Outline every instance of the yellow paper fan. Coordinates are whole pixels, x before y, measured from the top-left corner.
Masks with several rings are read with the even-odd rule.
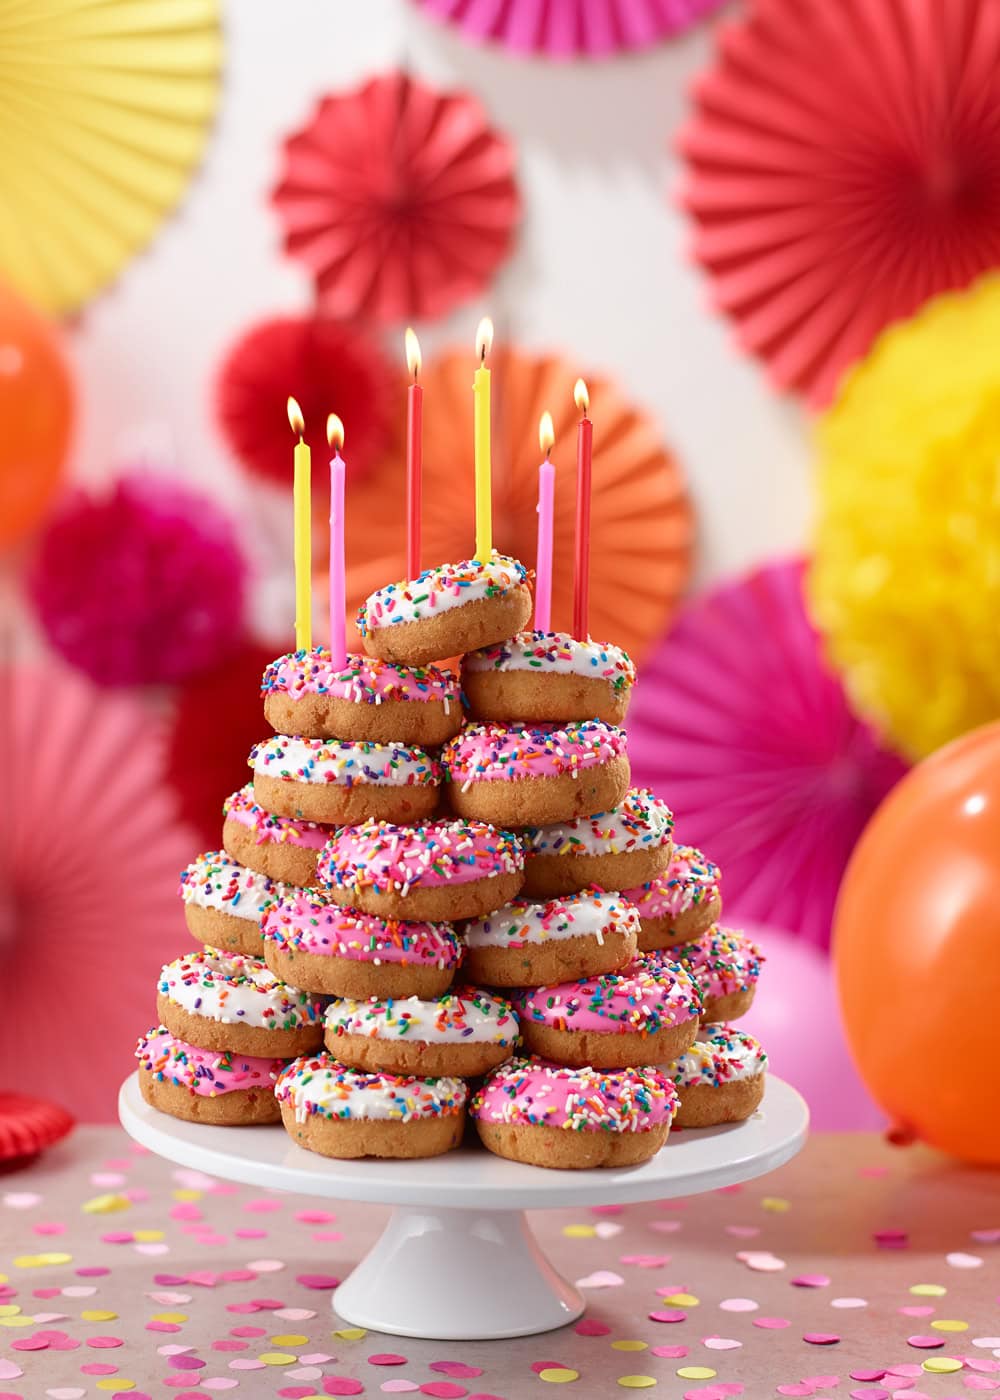
[[[0,0],[0,274],[34,303],[51,312],[73,311],[113,278],[132,255],[149,241],[164,215],[177,203],[202,150],[215,106],[221,58],[218,0]]]

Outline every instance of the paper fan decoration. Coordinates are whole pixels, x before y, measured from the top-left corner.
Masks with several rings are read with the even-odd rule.
[[[476,41],[494,41],[517,53],[542,55],[550,59],[605,58],[622,51],[642,50],[681,32],[720,7],[724,0],[506,0],[415,0],[427,13],[455,24],[466,38]]]
[[[67,1135],[74,1127],[74,1119],[64,1107],[32,1096],[7,1092],[0,1086],[0,1171],[18,1168]]]
[[[177,204],[200,157],[215,107],[221,58],[218,0],[189,0],[172,4],[149,0],[0,0],[0,149],[3,153],[3,197],[0,201],[0,273],[34,303],[51,312],[71,312],[112,280],[132,255],[147,244],[166,214]]]
[[[155,1020],[155,980],[161,964],[182,952],[189,941],[177,894],[178,872],[193,855],[191,835],[176,820],[174,799],[163,782],[163,732],[157,720],[135,700],[98,690],[66,669],[12,667],[0,671],[0,759],[6,812],[4,961],[0,989],[0,1064],[5,1085],[69,1106],[80,1119],[113,1119],[118,1086],[132,1068],[134,1037]]]
[[[646,659],[628,716],[633,780],[656,788],[674,809],[679,840],[697,846],[722,867],[727,919],[767,919],[818,945],[828,945],[833,904],[848,856],[874,808],[905,771],[904,761],[880,745],[871,729],[852,713],[841,685],[823,663],[817,634],[804,611],[801,561],[768,565],[687,605],[664,642]]]
[[[311,269],[322,309],[333,316],[384,321],[437,318],[481,292],[510,250],[522,206],[514,175],[514,151],[506,139],[491,127],[477,99],[465,91],[440,92],[400,71],[372,78],[357,89],[323,98],[309,124],[285,141],[283,169],[273,199],[285,231],[285,249]]]
[[[883,326],[909,315],[935,292],[962,286],[1000,261],[1000,37],[995,0],[841,0],[828,4],[786,0],[759,0],[721,34],[716,62],[695,86],[695,115],[680,140],[689,171],[681,199],[696,220],[694,255],[711,274],[715,302],[734,321],[742,346],[765,361],[776,386],[803,390],[815,405],[830,401],[844,368],[860,358]]]

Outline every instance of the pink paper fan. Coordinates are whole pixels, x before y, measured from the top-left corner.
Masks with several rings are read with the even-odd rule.
[[[842,685],[824,665],[816,632],[806,614],[802,592],[803,564],[799,561],[771,564],[688,605],[661,646],[646,659],[628,716],[634,781],[656,787],[675,811],[678,839],[697,846],[721,866],[727,920],[754,919],[782,926],[817,944],[828,945],[834,900],[848,856],[874,808],[907,768],[902,760],[880,745],[871,729],[851,712]]]
[[[699,79],[694,92],[695,115],[679,141],[689,169],[681,199],[697,222],[693,253],[711,275],[716,304],[733,319],[742,345],[765,361],[777,386],[803,390],[816,406],[829,401],[845,368],[863,356],[881,328],[912,313],[936,292],[963,286],[1000,261],[1000,27],[995,0],[842,0],[829,4],[788,0],[756,0],[741,20],[721,30],[716,63]]]
[[[282,175],[272,198],[285,228],[285,248],[311,269],[323,311],[344,318],[362,316],[380,322],[439,317],[480,292],[510,250],[521,209],[511,144],[490,126],[478,101],[466,92],[442,93],[400,71],[372,78],[356,90],[323,98],[309,124],[286,140]]]
[[[537,53],[553,59],[604,58],[622,51],[642,50],[683,31],[717,9],[726,0],[414,0],[430,14],[455,24],[467,38],[477,41],[496,41],[516,53]]]
[[[175,801],[163,783],[163,729],[136,700],[99,690],[70,670],[14,668],[0,670],[0,758],[8,823],[3,972],[0,982],[0,1085],[63,1103],[81,1119],[113,1119],[118,1085],[131,1070],[135,1037],[155,1021],[155,985],[160,966],[190,945],[177,893],[178,873],[193,854],[192,839],[175,818]]]

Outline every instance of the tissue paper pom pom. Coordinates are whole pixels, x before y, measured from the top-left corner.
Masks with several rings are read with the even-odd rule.
[[[246,332],[230,350],[219,373],[217,395],[218,421],[234,453],[249,470],[290,490],[293,438],[287,421],[286,404],[290,392],[298,399],[306,424],[305,437],[313,452],[313,494],[318,500],[329,493],[329,474],[315,469],[329,456],[326,434],[327,413],[335,409],[349,428],[351,482],[361,478],[389,446],[395,417],[394,406],[402,397],[399,379],[380,350],[358,329],[321,316],[285,316],[263,321]]]
[[[51,645],[66,659],[103,686],[176,682],[228,655],[241,636],[246,570],[231,522],[213,502],[179,485],[138,471],[123,478],[103,497],[75,491],[44,532],[28,585]]]
[[[66,1109],[54,1103],[31,1096],[0,1091],[0,1161],[5,1169],[25,1162],[68,1134],[74,1126],[74,1119]]]

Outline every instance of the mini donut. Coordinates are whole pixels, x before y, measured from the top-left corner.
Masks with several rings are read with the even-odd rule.
[[[697,940],[672,949],[670,955],[685,967],[699,988],[704,1006],[702,1018],[706,1023],[729,1022],[746,1013],[751,1006],[764,957],[758,945],[743,932],[717,926]],[[652,954],[647,957],[653,961],[657,955]]]
[[[468,560],[424,570],[415,580],[395,582],[369,595],[358,616],[358,627],[366,653],[384,660],[414,667],[455,656],[499,642],[523,629],[531,613],[532,603],[525,567],[516,560],[494,553],[489,561]]]
[[[317,1048],[322,1042],[323,1001],[277,980],[262,960],[208,948],[184,955],[163,967],[158,985],[157,1015],[172,1036],[205,1050],[225,1050],[253,1056],[290,1058]]]
[[[595,718],[619,727],[624,721],[637,672],[629,655],[619,647],[575,639],[565,632],[528,631],[464,656],[462,663],[462,687],[471,714],[477,719],[510,723],[569,722]]]
[[[254,794],[258,803],[274,815],[338,825],[381,819],[406,822],[430,815],[437,808],[442,769],[423,749],[399,745],[275,735],[253,747],[248,762],[254,773]]]
[[[265,962],[278,979],[307,991],[341,997],[433,997],[442,994],[450,986],[461,955],[461,946],[450,926],[443,923],[407,922],[343,908],[322,890],[295,890],[290,891],[266,912],[262,926]]]
[[[198,855],[181,873],[180,893],[184,902],[187,927],[194,937],[212,947],[259,957],[263,954],[264,944],[261,932],[261,921],[264,912],[288,887],[266,876],[242,866],[220,850]]]
[[[639,921],[637,911],[617,893],[589,889],[572,896],[542,902],[518,898],[484,918],[462,925],[465,948],[463,975],[473,982],[500,987],[534,987],[613,972],[627,966],[636,956]]]
[[[193,1122],[233,1126],[276,1123],[280,1121],[280,1110],[273,1092],[274,1083],[286,1063],[284,1059],[246,1056],[234,1052],[199,1048],[176,1038],[161,1024],[139,1039],[136,1051],[140,1091],[145,1101],[158,1110],[171,1116]]]
[[[285,1128],[294,1141],[306,1149],[331,1158],[419,1158],[441,1155],[460,1144],[465,1126],[467,1089],[463,1081],[453,1078],[425,1078],[366,1072],[349,1068],[325,1053],[293,1061],[280,1073],[275,1090]]]
[[[564,725],[542,725],[528,728],[487,723],[470,725],[446,745],[440,758],[448,779],[447,798],[452,808],[461,816],[514,827],[561,822],[616,806],[626,795],[631,778],[624,731],[593,719]]]
[[[252,783],[227,797],[223,809],[225,817],[222,838],[223,849],[236,862],[274,880],[302,887],[315,884],[317,861],[321,850],[331,835],[331,829],[315,822],[277,816],[264,810],[255,800]]]
[[[654,879],[669,868],[672,849],[673,816],[666,804],[647,789],[631,788],[616,808],[569,822],[532,828],[521,833],[526,855],[524,894],[543,898],[574,893],[591,885],[614,890],[630,889]]]
[[[721,915],[722,903],[719,885],[720,869],[694,847],[674,845],[668,870],[653,880],[635,888],[622,890],[622,896],[638,908],[642,926],[638,947],[643,951],[653,951],[672,947],[695,939],[714,925]]]
[[[743,1121],[756,1111],[763,1097],[768,1057],[758,1041],[748,1034],[723,1023],[703,1026],[695,1043],[670,1065],[664,1067],[664,1071],[674,1082],[680,1102],[675,1121],[676,1127],[693,1128],[713,1126],[723,1123]]]
[[[651,1158],[665,1144],[677,1105],[677,1094],[667,1075],[655,1067],[602,1070],[589,1067],[571,1068],[535,1058],[513,1058],[492,1073],[474,1095],[469,1109],[482,1143],[496,1155],[535,1166],[564,1169],[634,1166]]]
[[[518,1042],[518,1019],[511,1005],[478,988],[466,987],[430,1001],[412,997],[402,999],[334,1000],[326,1010],[325,1046],[336,1059],[355,1068],[404,1075],[479,1077],[509,1058]]]
[[[676,965],[671,971],[665,961],[652,970],[640,957],[621,972],[526,990],[518,1001],[522,1039],[528,1051],[543,1058],[567,1065],[612,1069],[662,1063],[676,1059],[693,1043],[700,1026],[701,1003],[695,983],[684,969]]]
[[[379,821],[342,829],[329,840],[316,867],[319,880],[330,888],[331,898],[337,903],[386,917],[449,922],[480,917],[500,907],[519,893],[523,880],[523,855],[519,841],[512,834],[480,821],[441,820],[415,826],[401,826]]]
[[[461,728],[463,716],[460,686],[455,676],[433,667],[412,668],[361,655],[350,655],[344,667],[333,667],[327,647],[290,653],[271,662],[264,672],[261,691],[266,719],[277,733],[310,737],[438,747]]]

